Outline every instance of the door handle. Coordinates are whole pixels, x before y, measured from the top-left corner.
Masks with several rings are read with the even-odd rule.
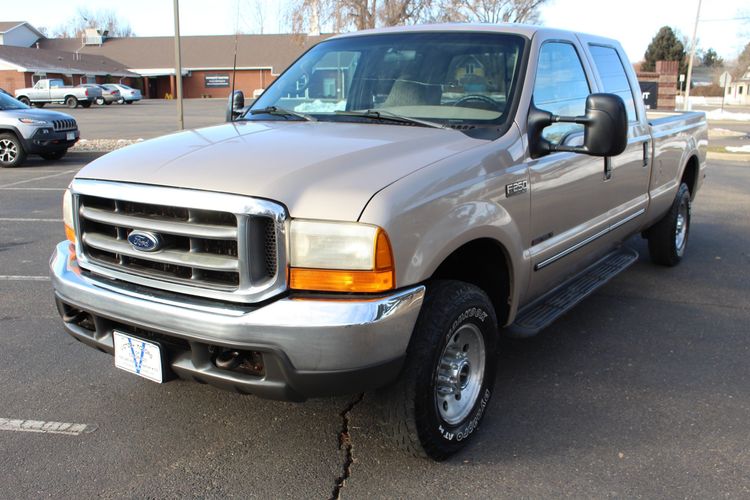
[[[647,167],[649,163],[649,140],[645,140],[642,145],[643,149],[643,162],[642,167]]]

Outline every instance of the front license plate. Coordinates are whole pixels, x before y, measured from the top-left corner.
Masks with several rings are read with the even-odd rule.
[[[163,383],[163,375],[161,351],[160,345],[150,342],[115,331],[114,334],[114,350],[115,366],[129,372],[159,383]]]
[[[67,132],[66,136],[66,140],[69,141],[74,140],[75,138],[75,133],[73,132]]]

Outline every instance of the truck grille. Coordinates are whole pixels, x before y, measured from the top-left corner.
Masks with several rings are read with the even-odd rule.
[[[53,120],[52,122],[54,131],[58,131],[75,130],[77,127],[76,121],[72,119],[63,119],[61,120]]]
[[[149,200],[120,199],[80,193],[76,195],[78,241],[82,266],[95,273],[145,285],[197,295],[249,302],[285,285],[286,273],[279,273],[280,261],[283,257],[278,240],[283,233],[283,222],[278,216],[284,212],[266,212],[221,210],[220,203],[213,208],[159,204]],[[146,232],[158,241],[159,247],[154,251],[145,251],[128,242],[128,237],[133,231]],[[141,186],[144,193],[175,189]],[[205,196],[242,198],[237,196],[198,192]],[[73,186],[88,184],[93,181],[76,181]],[[134,193],[137,185],[128,185]],[[188,190],[175,190],[188,194]]]

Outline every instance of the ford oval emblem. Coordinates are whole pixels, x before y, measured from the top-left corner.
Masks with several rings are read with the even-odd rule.
[[[150,232],[138,230],[134,230],[128,235],[127,239],[131,246],[136,250],[146,252],[153,252],[160,249],[162,243],[159,235]]]

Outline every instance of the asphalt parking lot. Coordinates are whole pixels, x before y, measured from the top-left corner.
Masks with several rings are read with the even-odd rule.
[[[25,167],[0,170],[0,408],[0,497],[263,497],[328,498],[347,468],[345,452],[338,448],[343,424],[348,426],[354,460],[341,493],[343,498],[545,497],[748,498],[750,488],[750,163],[712,161],[707,182],[695,203],[688,255],[677,269],[658,268],[649,263],[644,242],[637,237],[628,242],[642,254],[636,264],[536,338],[508,345],[501,354],[496,393],[481,430],[471,448],[442,464],[407,457],[388,446],[369,395],[342,416],[355,397],[325,399],[299,404],[271,402],[182,381],[159,385],[114,369],[112,357],[83,346],[63,333],[46,276],[48,259],[54,245],[64,238],[60,210],[62,192],[74,174],[91,156],[73,154],[54,164],[32,159]],[[3,431],[3,418],[81,424],[69,434]]]

